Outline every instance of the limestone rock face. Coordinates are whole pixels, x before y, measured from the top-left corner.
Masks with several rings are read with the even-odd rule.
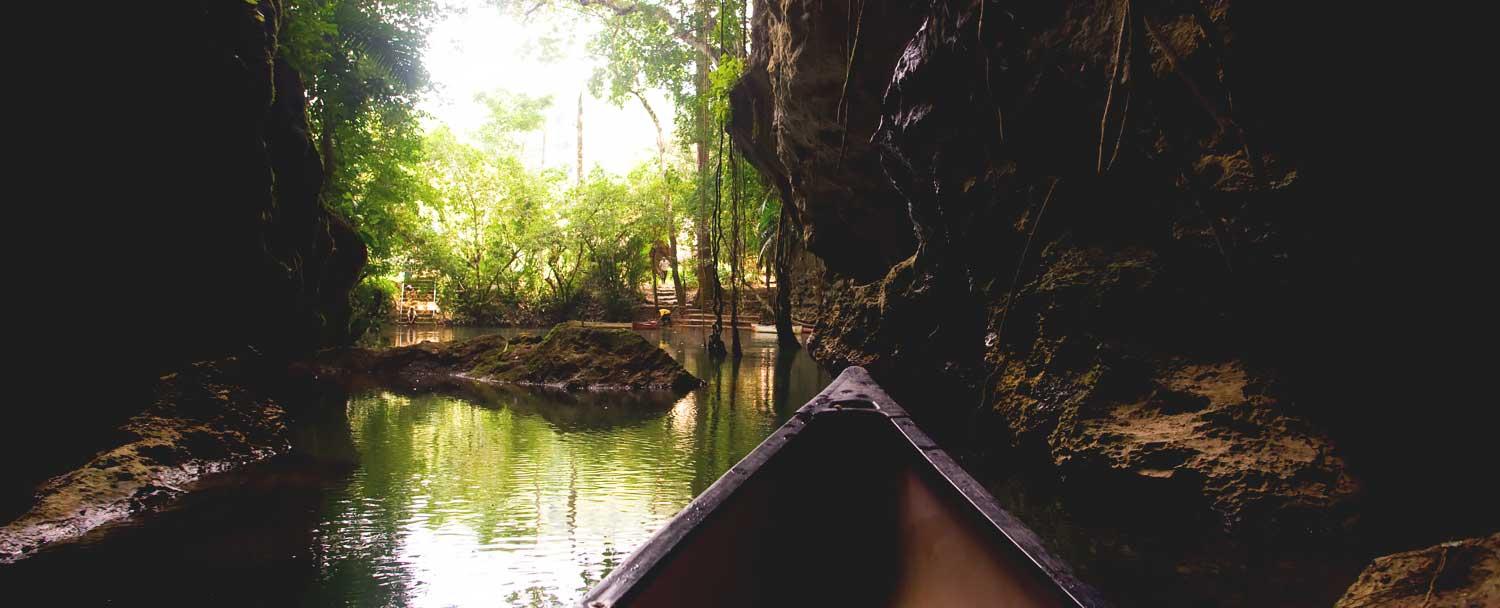
[[[0,436],[0,443],[30,456],[0,475],[0,489],[25,493],[37,482],[83,462],[112,429],[150,404],[157,376],[189,362],[241,355],[290,359],[348,340],[349,294],[367,257],[360,235],[322,204],[323,167],[309,130],[303,82],[279,52],[284,5],[281,0],[109,4],[38,22],[69,30],[44,36],[67,50],[35,49],[38,62],[64,82],[59,88],[28,84],[42,107],[17,115],[47,127],[26,153],[35,163],[18,172],[48,191],[17,225],[41,239],[20,262],[24,274],[9,281],[18,297],[30,303],[25,330],[41,350],[21,375],[68,387],[58,405],[30,408]],[[77,358],[87,349],[89,382],[77,382]],[[80,29],[98,20],[100,30]]]
[[[1352,507],[1360,487],[1329,439],[1305,420],[1283,413],[1284,403],[1265,393],[1265,380],[1233,362],[1215,364],[1166,362],[1162,375],[1146,394],[1129,397],[1104,395],[1113,372],[1101,364],[1076,378],[1053,378],[1039,365],[1034,376],[1011,374],[1001,382],[1017,382],[1002,398],[1002,411],[1017,420],[1016,429],[1032,423],[1050,429],[1045,440],[1054,463],[1066,474],[1075,470],[1083,480],[1094,474],[1124,476],[1146,485],[1179,485],[1204,496],[1227,530],[1236,531],[1246,525],[1267,530],[1309,530],[1327,535],[1346,530],[1354,514]],[[1036,396],[1049,389],[1065,389],[1075,396],[1053,415]]]
[[[1358,579],[1335,605],[1339,608],[1385,607],[1390,608],[1477,608],[1500,605],[1500,533],[1488,537],[1467,539],[1377,558],[1360,575]]]
[[[909,255],[914,242],[903,199],[885,179],[869,179],[880,174],[878,148],[869,141],[877,121],[878,101],[904,40],[920,25],[919,4],[886,2],[773,0],[756,4],[753,20],[753,53],[745,78],[732,93],[737,146],[778,186],[784,200],[794,201],[797,223],[802,227],[808,247],[836,271],[867,280],[880,278],[890,266]],[[855,62],[850,63],[847,34],[857,27],[863,31]]]
[[[1487,313],[1452,314],[1478,301],[1461,291],[1475,274],[1443,235],[1456,227],[1405,206],[1449,179],[1404,132],[1370,128],[1418,95],[1373,95],[1351,82],[1374,82],[1375,32],[1298,3],[1233,1],[1008,3],[937,0],[907,4],[801,0],[760,0],[754,8],[752,61],[734,93],[733,141],[782,190],[831,279],[810,352],[825,364],[864,366],[918,415],[970,421],[974,411],[992,411],[1003,430],[986,438],[1039,457],[1081,488],[1108,487],[1196,510],[1240,537],[1336,538],[1360,525],[1360,515],[1418,509],[1422,526],[1471,525],[1500,507],[1472,490],[1485,428],[1462,382],[1485,374],[1444,344]],[[1437,505],[1460,505],[1461,517],[1437,516]]]

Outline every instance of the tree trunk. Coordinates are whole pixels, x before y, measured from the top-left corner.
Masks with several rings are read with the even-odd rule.
[[[322,183],[323,193],[325,200],[330,190],[334,187],[335,149],[334,135],[336,128],[336,122],[332,116],[332,112],[325,108],[319,137],[319,146],[322,159],[324,179]]]
[[[714,293],[715,331],[721,330],[723,325],[723,292],[721,283],[718,279],[717,272],[722,252],[722,239],[723,235],[722,218],[723,139],[722,130],[719,134],[715,159],[715,171],[712,185],[713,189],[713,194],[710,261],[714,280]]]
[[[578,98],[577,117],[577,184],[581,186],[584,176],[584,137],[583,114],[583,94],[581,91]]]
[[[696,69],[695,90],[697,97],[696,154],[700,196],[697,229],[698,284],[697,304],[701,307],[704,299],[714,297],[719,287],[715,269],[710,258],[711,237],[710,233],[708,173],[709,155],[708,149],[709,137],[709,74],[710,66],[708,58],[700,54],[696,58]],[[703,14],[703,21],[698,38],[706,41],[712,29],[712,20],[709,3],[705,0],[700,0],[699,7]]]

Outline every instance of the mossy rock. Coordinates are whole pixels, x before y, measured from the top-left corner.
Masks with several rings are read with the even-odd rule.
[[[485,381],[554,386],[572,389],[668,389],[682,393],[703,384],[666,353],[631,330],[589,327],[574,322],[556,325],[539,343],[520,344],[513,341],[502,348],[492,349],[479,357],[465,376]]]
[[[526,335],[513,336],[487,335],[448,343],[428,343],[377,351],[353,349],[325,353],[315,371],[320,375],[345,376],[364,373],[384,383],[422,389],[436,389],[464,382],[483,382],[554,387],[572,390],[668,390],[679,393],[704,385],[669,355],[631,330],[590,327],[574,322],[557,325],[544,336]]]

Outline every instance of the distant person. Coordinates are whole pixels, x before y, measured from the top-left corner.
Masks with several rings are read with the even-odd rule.
[[[666,308],[658,309],[659,317],[659,326],[668,326],[672,324],[671,315],[671,310]]]

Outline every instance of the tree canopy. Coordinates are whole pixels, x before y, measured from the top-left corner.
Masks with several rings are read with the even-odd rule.
[[[434,90],[422,61],[431,25],[446,9],[433,0],[292,0],[286,9],[282,53],[305,77],[312,126],[327,172],[324,203],[353,221],[369,247],[371,262],[357,300],[372,324],[386,312],[375,303],[393,301],[395,281],[416,276],[437,278],[439,298],[458,322],[527,323],[580,315],[626,318],[634,314],[642,286],[667,278],[682,290],[686,277],[702,286],[698,304],[706,308],[751,281],[750,259],[762,260],[781,223],[779,205],[752,168],[725,145],[723,129],[729,118],[728,92],[744,68],[746,4],[687,0],[493,0],[492,8],[524,20],[546,15],[598,24],[586,46],[597,65],[587,85],[590,94],[619,106],[640,104],[655,125],[657,155],[624,175],[581,170],[573,180],[565,169],[540,169],[523,162],[528,135],[544,130],[552,97],[499,89],[475,96],[488,115],[482,126],[467,133],[432,123],[418,106]],[[557,41],[540,35],[539,46],[545,50]],[[663,93],[671,108],[652,105]]]

